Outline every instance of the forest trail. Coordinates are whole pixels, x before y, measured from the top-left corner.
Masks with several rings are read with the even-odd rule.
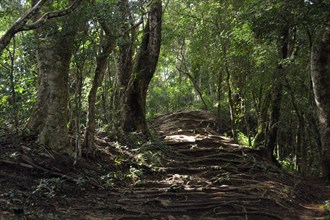
[[[324,214],[314,202],[317,198],[312,194],[320,190],[311,185],[307,185],[301,178],[295,177],[282,171],[277,167],[269,163],[252,151],[241,147],[230,139],[219,134],[216,127],[215,119],[211,114],[201,111],[188,111],[163,116],[157,119],[154,128],[165,140],[170,149],[165,160],[163,179],[152,180],[133,189],[120,203],[124,209],[132,211],[131,215],[123,216],[122,219],[246,219],[311,219],[324,218]]]
[[[57,191],[53,197],[42,197],[45,201],[35,201],[31,198],[38,195],[37,189],[50,193],[53,190],[40,187],[41,182],[34,179],[28,181],[28,177],[19,177],[24,184],[4,182],[13,177],[15,173],[7,174],[5,169],[0,170],[1,185],[0,198],[0,219],[15,219],[19,217],[30,219],[37,215],[31,211],[33,206],[43,213],[42,219],[160,219],[168,220],[181,219],[263,219],[325,219],[326,213],[322,205],[330,194],[329,188],[320,182],[314,182],[305,180],[301,177],[286,173],[259,156],[256,150],[241,147],[230,139],[222,135],[216,126],[215,119],[210,113],[199,111],[187,111],[162,116],[156,119],[153,127],[166,142],[162,149],[161,166],[157,167],[158,175],[146,175],[141,177],[141,181],[128,185],[106,189],[95,184],[88,189],[83,184],[84,190],[78,189],[76,184],[69,181]],[[4,202],[14,203],[14,199],[22,202],[15,206],[14,214],[10,212],[10,208],[4,209]],[[29,174],[31,178],[36,178],[41,176],[34,171]],[[16,175],[22,175],[24,168],[15,169]],[[8,190],[3,187],[12,187],[12,195],[8,195]],[[12,172],[8,163],[1,166]],[[21,194],[16,198],[9,198],[16,193]],[[38,184],[40,188],[31,187]],[[107,145],[106,141],[99,144]]]

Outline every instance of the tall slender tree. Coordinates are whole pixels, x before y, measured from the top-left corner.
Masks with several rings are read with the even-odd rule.
[[[83,145],[87,151],[91,152],[94,148],[95,124],[95,107],[97,91],[102,83],[107,67],[109,54],[113,51],[115,43],[114,35],[108,25],[105,21],[100,21],[100,25],[102,28],[101,32],[105,34],[101,34],[101,47],[98,55],[96,58],[96,64],[95,73],[91,89],[88,96],[88,108],[86,128],[85,132],[84,141]]]

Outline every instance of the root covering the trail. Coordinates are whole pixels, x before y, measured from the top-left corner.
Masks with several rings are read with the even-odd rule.
[[[157,168],[158,174],[143,175],[140,181],[130,185],[124,184],[120,187],[105,188],[96,183],[83,185],[91,188],[80,190],[73,187],[74,184],[79,185],[79,178],[72,175],[66,174],[67,179],[71,181],[52,205],[48,203],[38,209],[47,214],[52,213],[52,217],[60,219],[165,219],[169,220],[180,219],[263,219],[325,219],[327,212],[322,205],[330,194],[329,189],[319,181],[310,181],[296,175],[287,173],[260,156],[257,150],[250,149],[240,146],[221,133],[225,130],[218,127],[214,115],[203,111],[183,111],[158,117],[151,126],[165,141],[166,145],[159,146],[161,158]],[[114,146],[100,139],[98,144],[109,148]],[[59,200],[65,195],[69,198],[67,203]],[[2,216],[13,216],[4,211],[0,209]],[[3,160],[3,164],[9,168],[13,165]],[[9,201],[8,197],[0,198],[0,202]],[[31,167],[20,167],[17,172],[22,169],[30,169]],[[39,185],[40,190],[51,191]],[[4,177],[5,173],[2,169],[0,177]],[[0,180],[1,187],[7,186]],[[65,190],[69,191],[73,194],[67,194]],[[24,188],[19,190],[24,194]],[[98,171],[93,171],[96,176]],[[1,195],[5,195],[4,189]],[[23,163],[27,166],[32,164]],[[61,173],[58,169],[57,173]]]
[[[222,129],[217,126],[215,117],[210,113],[202,111],[184,111],[159,117],[154,123],[154,128],[165,140],[169,148],[163,159],[164,163],[163,167],[164,175],[159,179],[150,181],[140,185],[121,201],[121,205],[130,210],[139,210],[139,214],[132,215],[134,217],[160,219],[311,219],[324,218],[324,214],[315,203],[319,198],[314,193],[318,191],[318,187],[308,183],[299,177],[288,174],[258,155],[258,151],[245,148],[219,133]]]

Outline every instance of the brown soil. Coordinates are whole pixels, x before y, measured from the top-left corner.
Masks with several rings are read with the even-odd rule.
[[[74,166],[72,160],[48,151],[29,137],[14,138],[10,134],[0,138],[0,219],[169,219],[203,219],[207,220],[216,219],[325,219],[328,214],[323,202],[330,199],[330,190],[322,180],[313,180],[287,173],[264,159],[254,150],[241,147],[228,138],[221,135],[222,130],[216,126],[215,119],[210,113],[199,111],[187,111],[162,116],[156,119],[152,126],[166,142],[160,140],[152,143],[141,143],[138,136],[129,137],[126,147],[112,141],[104,134],[100,134],[97,139],[98,149],[93,157],[78,161]]]

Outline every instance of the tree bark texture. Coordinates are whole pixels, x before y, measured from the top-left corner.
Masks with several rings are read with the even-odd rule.
[[[121,101],[121,130],[124,132],[140,132],[144,134],[148,134],[148,130],[145,117],[146,113],[146,102],[147,90],[156,68],[158,61],[161,43],[161,31],[162,9],[162,4],[161,0],[154,0],[150,5],[147,22],[143,34],[142,40],[136,59],[132,74],[123,94]]]
[[[312,49],[311,62],[311,76],[313,85],[313,89],[315,97],[315,101],[318,109],[318,117],[319,121],[320,133],[322,148],[321,156],[322,162],[322,173],[329,181],[330,177],[330,15],[326,24],[321,33],[323,35],[318,39],[316,41]]]
[[[48,22],[46,26],[37,30],[39,40],[38,45],[37,54],[39,78],[40,82],[37,97],[36,105],[29,124],[32,132],[38,135],[38,139],[40,143],[47,146],[51,149],[61,153],[66,153],[73,156],[73,150],[69,147],[68,128],[67,130],[68,120],[68,107],[69,97],[68,84],[70,60],[72,56],[76,34],[81,23],[76,19],[77,14],[73,14],[64,21],[61,28],[59,28],[58,23]]]

